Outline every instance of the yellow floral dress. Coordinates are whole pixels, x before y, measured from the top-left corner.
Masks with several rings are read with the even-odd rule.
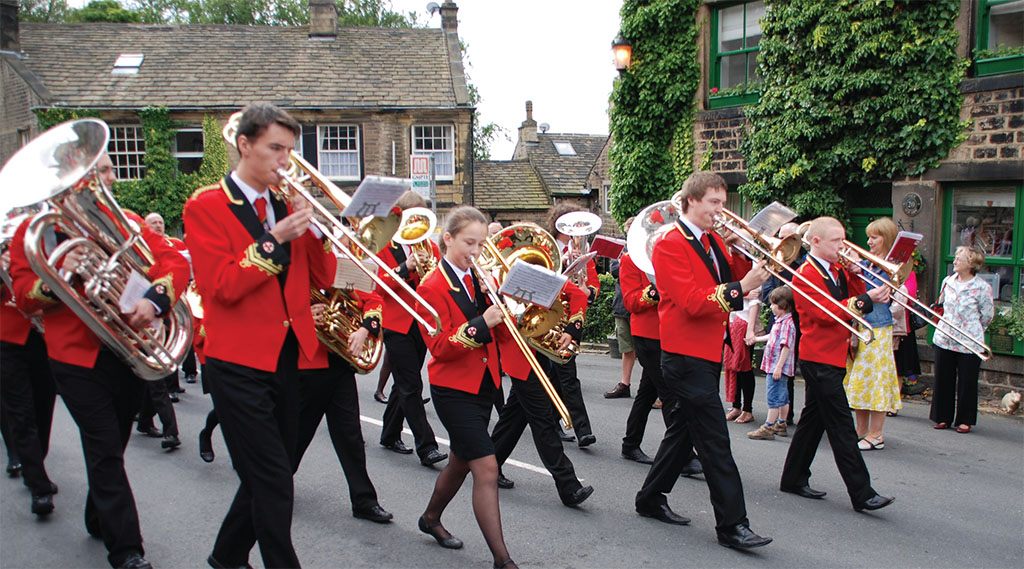
[[[890,310],[891,302],[886,304],[875,304],[873,312],[865,315],[865,319],[873,326],[874,339],[869,345],[859,341],[852,360],[847,358],[847,373],[844,379],[844,385],[850,406],[854,410],[886,411],[901,409],[900,384],[896,368],[893,347],[893,320]],[[864,273],[869,279],[868,289],[880,282],[870,269],[866,262],[862,262],[866,269]]]

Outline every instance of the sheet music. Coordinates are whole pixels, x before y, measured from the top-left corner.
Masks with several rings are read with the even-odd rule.
[[[367,176],[359,185],[350,203],[342,213],[342,217],[355,217],[362,218],[367,216],[386,217],[400,196],[413,187],[413,179],[372,176]]]
[[[152,284],[142,275],[138,271],[132,270],[123,292],[119,300],[119,308],[122,313],[126,314],[131,312],[134,308],[138,301],[142,299]]]
[[[895,239],[892,247],[886,256],[886,260],[901,264],[910,260],[913,252],[923,238],[923,234],[905,231],[900,231]]]
[[[549,309],[558,298],[563,287],[567,281],[567,277],[544,268],[524,261],[513,263],[499,291],[500,293],[521,301],[540,305]]]
[[[776,201],[771,203],[760,211],[749,221],[749,225],[760,234],[770,236],[775,236],[782,225],[789,222],[797,216],[796,212],[784,205]]]
[[[565,269],[562,274],[568,277],[574,276],[577,272],[586,270],[586,264],[591,260],[597,256],[597,252],[591,252],[577,258],[574,262]]]
[[[626,240],[599,235],[593,239],[590,249],[597,252],[600,256],[615,259],[620,257],[626,245]]]
[[[333,287],[345,290],[356,290],[366,292],[374,291],[375,282],[357,266],[356,262],[345,256],[342,256],[337,258],[337,267]],[[364,262],[362,265],[372,272],[376,272],[376,266]]]

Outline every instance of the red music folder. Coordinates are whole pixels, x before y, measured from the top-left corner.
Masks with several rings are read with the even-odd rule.
[[[885,259],[898,264],[902,264],[910,260],[913,252],[923,238],[922,234],[905,231],[900,231],[897,236],[891,249]]]
[[[625,240],[600,235],[596,235],[590,247],[590,251],[595,252],[600,256],[616,259],[621,255],[626,244]]]

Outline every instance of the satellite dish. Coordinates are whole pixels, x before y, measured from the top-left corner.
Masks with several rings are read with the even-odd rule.
[[[541,133],[545,133],[550,129],[550,125],[547,123],[542,123],[539,125],[539,129]]]
[[[429,2],[426,7],[426,9],[430,15],[432,15],[440,10],[440,6],[435,2]]]

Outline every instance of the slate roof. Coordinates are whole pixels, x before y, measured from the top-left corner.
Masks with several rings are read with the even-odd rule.
[[[237,108],[253,101],[264,101],[290,108],[455,108],[458,104],[444,31],[437,29],[397,29],[340,27],[335,41],[309,40],[307,27],[276,26],[101,24],[48,24],[21,22],[19,31],[24,64],[53,94],[53,102],[72,107],[133,109],[158,104],[174,109],[203,108]],[[141,53],[146,56],[137,75],[111,75],[111,70],[120,53]]]
[[[515,161],[474,161],[474,205],[483,211],[506,210],[545,210],[550,207],[551,201],[535,171],[526,159]]]
[[[599,156],[608,136],[600,136],[576,134],[546,133],[538,133],[538,144],[527,149],[528,158],[542,180],[548,192],[553,196],[572,195],[576,196],[589,193],[584,187],[589,173]],[[569,141],[576,152],[575,156],[558,154],[553,143],[556,142]]]

